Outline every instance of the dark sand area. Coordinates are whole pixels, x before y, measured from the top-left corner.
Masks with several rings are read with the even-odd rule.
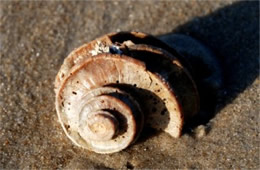
[[[227,1],[175,1],[105,2],[0,2],[0,169],[54,169],[58,168],[71,169],[101,168],[124,169],[129,168],[182,169],[186,168],[207,169],[211,168],[226,169],[260,169],[259,152],[259,62],[259,2],[255,1],[246,2],[226,0]],[[153,133],[149,131],[145,131],[138,142],[121,152],[110,155],[102,155],[83,150],[73,145],[64,133],[58,121],[54,104],[54,94],[53,85],[54,79],[64,59],[70,51],[84,43],[104,34],[115,31],[131,31],[129,30],[141,31],[157,36],[173,32],[183,33],[199,39],[206,44],[217,54],[223,69],[224,86],[219,93],[216,106],[210,114],[191,124],[179,139],[174,139],[164,133]]]

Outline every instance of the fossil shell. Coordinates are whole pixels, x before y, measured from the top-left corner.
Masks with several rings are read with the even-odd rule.
[[[119,32],[105,35],[72,51],[65,60],[55,80],[56,104],[56,108],[60,122],[67,136],[77,145],[92,151],[99,153],[110,153],[117,152],[124,149],[135,141],[141,133],[143,126],[149,126],[156,129],[164,131],[174,137],[180,137],[184,121],[197,113],[199,109],[199,99],[196,86],[190,75],[183,65],[184,62],[181,56],[173,49],[154,37],[138,32]]]

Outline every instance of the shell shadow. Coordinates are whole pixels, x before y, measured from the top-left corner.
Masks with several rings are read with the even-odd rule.
[[[144,114],[144,125],[140,135],[138,139],[135,143],[141,143],[145,141],[149,138],[157,135],[166,128],[169,123],[170,118],[169,117],[169,113],[166,108],[165,103],[162,99],[160,99],[157,95],[150,91],[145,89],[139,88],[135,86],[127,84],[110,84],[107,86],[118,88],[130,94],[139,104]],[[155,113],[159,114],[161,122],[160,123],[160,127],[159,129],[152,126],[158,122],[158,121],[153,119],[152,115],[154,114]],[[148,100],[152,101],[152,106],[149,101],[147,104],[147,100]],[[159,108],[162,110],[157,110],[157,108]]]
[[[201,110],[198,115],[185,124],[183,132],[189,134],[199,125],[209,125],[211,119],[224,107],[231,102],[252,83],[258,77],[259,71],[259,2],[255,1],[256,2],[237,2],[231,5],[221,8],[214,12],[206,16],[196,18],[178,27],[171,32],[163,35],[159,35],[158,37],[164,36],[169,36],[172,34],[183,34],[194,38],[207,45],[212,50],[220,64],[219,68],[222,72],[222,77],[223,83],[221,88],[216,91],[203,88],[199,83],[198,87],[201,99]],[[205,74],[205,72],[201,72],[201,74]]]

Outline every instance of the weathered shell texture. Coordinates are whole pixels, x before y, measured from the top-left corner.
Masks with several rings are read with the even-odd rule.
[[[151,36],[138,32],[121,32],[108,34],[82,46],[73,51],[65,60],[56,78],[55,84],[56,100],[56,109],[63,128],[67,136],[77,145],[92,151],[99,153],[110,153],[117,152],[124,149],[135,141],[140,134],[144,125],[160,130],[162,130],[174,137],[180,137],[182,128],[185,119],[189,118],[198,112],[199,108],[199,101],[196,86],[190,75],[183,66],[184,60],[171,48],[159,40]]]

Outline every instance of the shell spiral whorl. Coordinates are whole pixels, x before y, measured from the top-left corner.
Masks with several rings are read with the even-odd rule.
[[[193,80],[182,64],[179,60],[179,55],[171,48],[159,40],[151,36],[137,32],[123,32],[108,34],[82,46],[72,52],[65,60],[55,80],[56,104],[56,109],[63,128],[67,136],[77,145],[92,151],[99,153],[110,153],[117,152],[125,148],[134,142],[140,134],[144,125],[153,127],[153,128],[164,131],[174,137],[180,136],[184,120],[196,114],[199,108],[199,102],[197,90]]]

